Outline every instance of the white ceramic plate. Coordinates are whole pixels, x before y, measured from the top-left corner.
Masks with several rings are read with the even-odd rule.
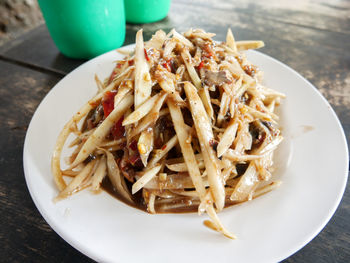
[[[253,201],[232,207],[219,214],[223,224],[237,235],[238,239],[232,241],[204,227],[202,223],[206,216],[199,217],[197,214],[151,215],[127,206],[104,192],[95,195],[86,190],[55,204],[52,200],[58,193],[53,181],[50,169],[50,159],[57,136],[64,125],[70,118],[96,91],[94,76],[95,72],[102,79],[108,76],[113,67],[113,61],[121,58],[119,53],[112,51],[87,62],[62,79],[47,95],[36,110],[27,132],[24,148],[24,168],[27,184],[32,197],[41,214],[53,229],[72,246],[88,256],[100,262],[197,262],[200,258],[201,262],[272,262],[279,261],[293,254],[316,236],[329,220],[335,211],[340,201],[346,185],[348,158],[346,140],[340,124],[330,105],[311,84],[293,70],[272,58],[261,53],[252,51],[248,53],[249,59],[265,71],[265,85],[288,95],[280,108],[281,122],[285,139],[278,151],[276,162],[277,167],[276,176],[284,182],[280,188]]]

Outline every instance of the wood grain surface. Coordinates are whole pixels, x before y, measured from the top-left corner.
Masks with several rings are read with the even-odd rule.
[[[202,28],[217,34],[216,39],[220,41],[224,40],[227,28],[230,27],[238,40],[261,39],[267,44],[261,51],[287,64],[309,80],[325,97],[331,104],[338,116],[344,129],[348,143],[350,142],[350,1],[305,1],[301,0],[287,1],[270,0],[264,1],[240,0],[230,1],[220,0],[216,1],[202,0],[173,0],[169,14],[166,18],[157,23],[141,25],[127,25],[125,45],[135,42],[135,32],[143,27],[145,40],[149,38],[155,30],[162,29],[166,31],[175,28],[179,31],[184,31],[190,28]],[[60,54],[53,42],[45,26],[39,26],[33,30],[11,41],[0,47],[0,165],[1,169],[0,186],[0,262],[94,262],[73,248],[56,234],[46,223],[37,210],[28,192],[24,178],[22,162],[23,145],[27,127],[37,106],[52,87],[63,77],[85,61],[69,59]],[[350,196],[348,183],[344,197],[334,216],[318,236],[302,249],[283,262],[350,262]]]

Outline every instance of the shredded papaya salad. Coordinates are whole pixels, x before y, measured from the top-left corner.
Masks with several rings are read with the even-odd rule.
[[[169,213],[181,211],[196,211],[207,214],[209,218],[203,224],[234,240],[234,235],[223,226],[217,215],[224,207],[251,200],[278,187],[281,182],[272,180],[273,167],[273,153],[283,139],[278,125],[279,117],[274,111],[285,95],[264,86],[262,82],[262,72],[247,60],[244,50],[264,47],[263,41],[236,41],[229,28],[225,42],[220,43],[211,39],[216,35],[199,29],[191,29],[182,35],[173,29],[167,34],[161,30],[157,31],[148,42],[144,42],[142,30],[137,32],[134,52],[124,52],[125,58],[117,62],[110,76],[103,82],[95,75],[98,91],[66,124],[58,137],[52,159],[52,173],[59,192],[55,200],[61,200],[85,188],[98,192],[107,181],[124,202],[131,204],[142,203],[149,213]],[[66,169],[61,168],[61,153],[66,144],[72,149],[72,155],[64,157]],[[67,139],[71,134],[76,137],[68,143]]]

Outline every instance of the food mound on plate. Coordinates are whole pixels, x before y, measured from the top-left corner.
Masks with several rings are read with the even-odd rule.
[[[103,82],[96,77],[98,93],[74,115],[64,127],[58,138],[52,158],[52,170],[55,182],[60,192],[55,200],[60,200],[87,187],[97,192],[101,187],[112,189],[123,202],[146,209],[149,213],[164,213],[196,211],[200,214],[206,212],[210,219],[203,224],[231,238],[235,237],[221,223],[217,215],[224,207],[250,200],[279,186],[280,182],[272,181],[273,153],[282,140],[275,111],[284,95],[262,85],[262,72],[247,60],[244,50],[259,48],[265,45],[260,41],[235,41],[232,31],[228,30],[226,42],[220,43],[212,40],[213,34],[195,28],[181,34],[173,30],[169,33],[158,30],[147,43],[143,41],[142,29],[137,32],[135,50],[126,54],[125,58],[117,62],[110,76]],[[67,159],[67,169],[61,169],[61,152],[70,134],[76,137],[67,146],[75,148]]]

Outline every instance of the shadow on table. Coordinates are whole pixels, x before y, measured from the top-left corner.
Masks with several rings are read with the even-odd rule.
[[[69,58],[65,56],[61,53],[57,53],[57,55],[53,58],[52,62],[51,67],[55,69],[59,69],[66,74],[70,73],[73,70],[79,66],[87,61],[88,60],[82,59],[75,59]]]

